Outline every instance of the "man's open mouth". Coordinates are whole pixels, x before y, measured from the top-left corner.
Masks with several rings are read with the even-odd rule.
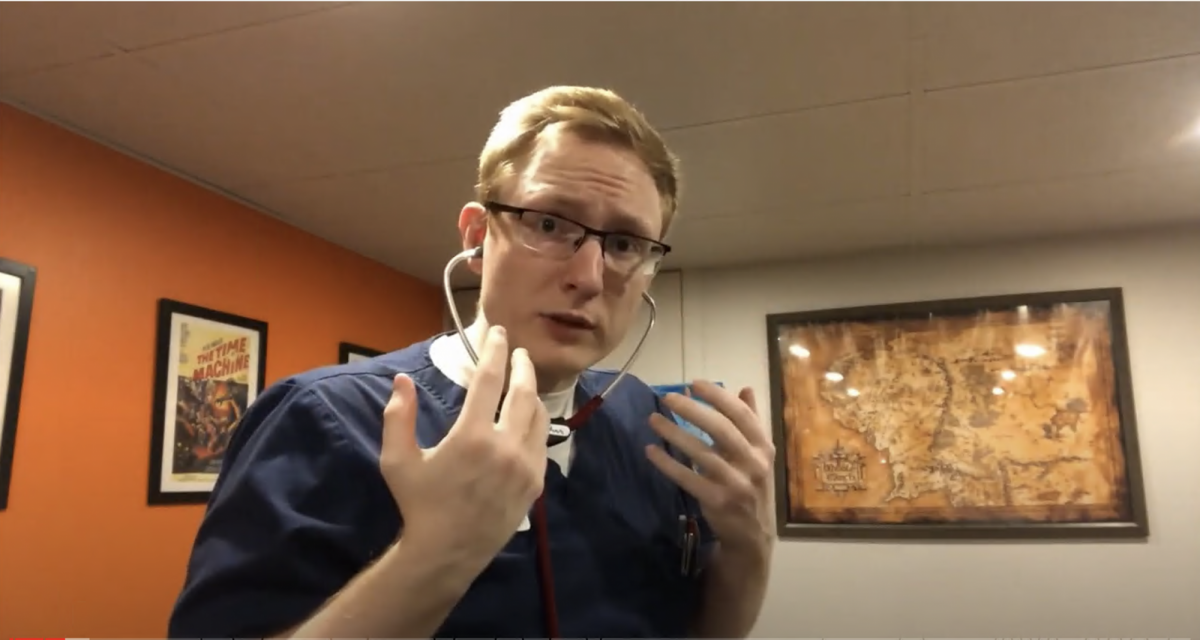
[[[548,313],[543,316],[559,324],[569,327],[582,330],[591,330],[595,328],[595,324],[582,315],[567,313]]]

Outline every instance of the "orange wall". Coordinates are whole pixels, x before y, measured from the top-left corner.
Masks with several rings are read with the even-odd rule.
[[[157,298],[168,297],[269,322],[267,381],[336,361],[340,339],[382,349],[398,348],[441,330],[441,297],[434,288],[9,107],[0,104],[0,256],[38,267],[38,274],[8,510],[0,512],[0,637],[164,637],[167,617],[182,580],[192,538],[202,514],[201,506],[146,507]]]

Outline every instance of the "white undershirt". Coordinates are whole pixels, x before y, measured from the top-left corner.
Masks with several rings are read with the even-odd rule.
[[[450,380],[464,389],[468,388],[475,366],[457,334],[442,335],[434,340],[430,347],[430,357],[435,367]],[[574,400],[575,390],[573,386],[565,390],[540,396],[551,418],[561,418],[570,416],[574,411]],[[570,465],[574,456],[574,437],[572,433],[566,440],[548,449],[549,460],[557,465],[564,476],[568,474]]]

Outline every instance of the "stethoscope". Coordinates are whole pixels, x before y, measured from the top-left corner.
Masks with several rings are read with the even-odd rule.
[[[630,357],[618,373],[599,395],[595,396],[561,426],[567,428],[567,432],[556,432],[552,423],[548,446],[552,446],[565,440],[568,435],[582,425],[600,405],[610,392],[627,375],[656,323],[657,308],[655,302],[648,292],[642,292],[642,299],[648,305],[650,312],[649,323]],[[460,252],[448,262],[444,270],[443,282],[444,292],[455,327],[464,347],[475,365],[478,366],[478,356],[466,334],[458,309],[451,284],[451,277],[454,271],[462,262],[483,257],[483,246]]]
[[[589,400],[568,419],[551,423],[548,438],[548,446],[553,446],[566,440],[573,432],[582,427],[600,406],[606,397],[627,374],[638,356],[655,323],[657,311],[655,300],[646,292],[642,292],[642,298],[650,309],[649,323],[629,359],[603,391]],[[533,525],[535,530],[540,587],[547,631],[549,638],[560,638],[550,553],[548,523],[543,493],[534,503]],[[478,365],[478,356],[466,334],[458,309],[451,284],[451,275],[462,262],[483,257],[483,246],[457,253],[447,264],[444,270],[443,287],[448,306],[457,332],[467,352],[474,363]]]

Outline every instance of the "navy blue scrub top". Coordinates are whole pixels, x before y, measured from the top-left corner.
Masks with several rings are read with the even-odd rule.
[[[456,420],[466,392],[443,375],[429,359],[430,340],[375,359],[318,369],[286,379],[267,388],[247,410],[230,446],[194,544],[183,588],[169,621],[169,637],[267,637],[301,623],[388,548],[399,536],[403,520],[378,468],[383,413],[395,374],[405,372],[415,380],[420,406],[417,433],[423,447],[436,445]],[[545,481],[553,568],[561,634],[566,637],[686,637],[698,607],[702,574],[683,575],[679,516],[685,514],[699,519],[702,559],[710,552],[714,538],[694,501],[645,458],[644,445],[661,441],[647,424],[652,412],[670,414],[648,386],[630,374],[620,382],[585,426],[575,433],[575,458],[566,478],[555,464],[549,464]],[[442,637],[546,637],[532,530],[518,532],[478,578],[435,635]],[[576,408],[604,389],[615,373],[588,370],[577,387]]]

